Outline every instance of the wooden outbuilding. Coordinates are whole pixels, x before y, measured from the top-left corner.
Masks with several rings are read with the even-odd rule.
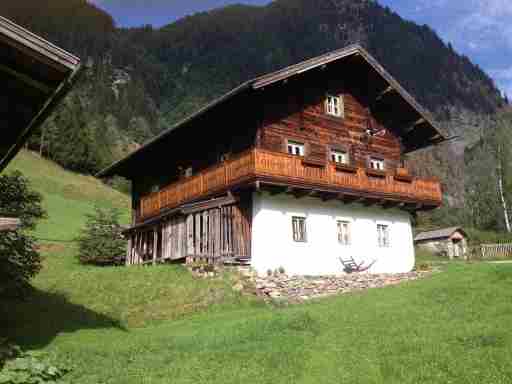
[[[465,258],[468,249],[467,244],[468,238],[466,232],[460,227],[451,227],[420,233],[415,236],[415,244],[417,247],[425,249],[438,255],[447,257],[451,259],[456,258]]]
[[[5,18],[0,16],[0,130],[1,134],[0,143],[0,171],[1,173],[26,142],[31,133],[41,125],[71,88],[80,70],[80,60],[76,57]],[[0,231],[16,229],[18,223],[17,219],[0,219]]]

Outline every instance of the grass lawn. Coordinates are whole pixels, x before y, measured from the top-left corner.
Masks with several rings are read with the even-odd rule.
[[[73,249],[49,247],[44,270],[35,280],[36,294],[26,302],[5,303],[1,330],[28,349],[43,350],[60,359],[69,359],[75,367],[66,379],[75,383],[387,383],[512,383],[512,333],[509,326],[512,321],[512,265],[470,264],[457,263],[446,266],[446,271],[424,280],[392,287],[327,299],[304,305],[276,308],[234,293],[227,278],[212,282],[194,280],[179,266],[106,269],[78,266],[73,256]]]
[[[0,302],[0,337],[6,336],[26,349],[47,352],[52,358],[69,361],[74,369],[65,379],[73,384],[208,383],[443,383],[512,383],[512,265],[449,263],[441,265],[444,271],[424,280],[292,306],[271,306],[232,291],[232,277],[227,276],[215,281],[195,280],[180,266],[101,268],[79,266],[72,243],[43,243],[44,270],[34,280],[35,293],[25,301]],[[83,215],[92,209],[92,200],[104,205],[128,207],[128,199],[91,178],[74,175],[24,152],[10,168],[21,168],[45,198],[50,218],[38,228],[37,236],[66,240],[73,239],[83,222]],[[426,255],[419,255],[420,262],[437,262]]]

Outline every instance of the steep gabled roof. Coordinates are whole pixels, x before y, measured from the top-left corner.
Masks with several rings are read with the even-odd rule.
[[[389,85],[386,92],[394,91],[417,113],[416,121],[422,130],[428,131],[423,142],[410,151],[422,148],[445,141],[446,138],[427,112],[377,61],[362,47],[356,44],[337,50],[322,55],[256,78],[243,83],[190,116],[158,135],[130,154],[96,175],[100,177],[107,177],[115,175],[128,176],[123,170],[130,162],[134,161],[153,145],[167,137],[175,130],[191,123],[196,119],[229,100],[236,97],[242,93],[265,88],[279,82],[285,81],[293,77],[300,76],[315,69],[320,68],[349,57],[358,56]]]
[[[17,153],[32,132],[43,123],[53,109],[67,93],[80,67],[80,60],[76,57],[14,23],[7,19],[0,16],[0,81],[2,88],[0,95],[0,128],[2,135],[0,142],[0,172],[4,169],[7,164]]]
[[[467,235],[461,227],[450,227],[448,228],[440,229],[421,233],[417,234],[414,240],[417,241],[422,241],[438,239],[442,239],[451,237],[455,232],[459,231],[465,236]]]

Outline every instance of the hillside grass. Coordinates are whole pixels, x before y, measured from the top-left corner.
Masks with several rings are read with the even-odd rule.
[[[27,300],[0,302],[0,337],[6,336],[30,350],[43,351],[58,361],[69,361],[73,369],[65,380],[74,384],[207,383],[411,383],[484,383],[503,384],[512,382],[512,332],[509,325],[512,321],[512,265],[443,263],[444,271],[419,281],[314,301],[303,305],[270,305],[232,291],[233,276],[226,275],[216,280],[195,280],[183,267],[176,265],[153,267],[103,268],[78,265],[76,250],[72,242],[42,243],[44,269],[34,280],[34,293]],[[72,239],[83,221],[83,214],[92,208],[94,199],[107,206],[123,206],[128,199],[93,179],[67,173],[31,154],[23,153],[13,164],[29,177],[46,198],[50,219],[38,229],[38,233]],[[435,262],[431,255],[421,254],[419,261]],[[44,172],[49,172],[50,181],[46,181]]]
[[[30,180],[32,188],[42,194],[44,207],[48,213],[48,218],[39,223],[35,232],[36,238],[54,241],[71,241],[75,238],[85,221],[85,214],[93,212],[95,205],[106,208],[114,207],[122,210],[122,220],[125,224],[129,222],[130,200],[128,196],[110,188],[94,177],[90,176],[79,175],[65,170],[53,162],[43,159],[33,152],[21,151],[7,168],[6,172],[17,170],[23,173]]]

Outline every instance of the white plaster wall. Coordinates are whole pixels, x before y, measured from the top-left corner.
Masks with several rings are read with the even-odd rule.
[[[415,258],[410,218],[409,213],[395,209],[385,209],[377,207],[367,207],[357,204],[345,204],[339,201],[324,202],[315,198],[305,198],[297,199],[292,196],[284,194],[273,196],[266,193],[254,193],[253,200],[252,245],[251,266],[260,274],[265,274],[269,269],[273,270],[283,267],[287,274],[304,275],[329,275],[342,273],[343,268],[339,260],[340,256],[353,256],[357,262],[365,261],[367,263],[377,260],[369,272],[376,273],[399,273],[411,271],[414,266]],[[291,216],[305,216],[307,228],[307,243],[293,242]],[[348,220],[352,222],[352,240],[349,246],[338,244],[336,220]],[[389,248],[379,248],[377,241],[377,223],[390,225],[391,244]]]

